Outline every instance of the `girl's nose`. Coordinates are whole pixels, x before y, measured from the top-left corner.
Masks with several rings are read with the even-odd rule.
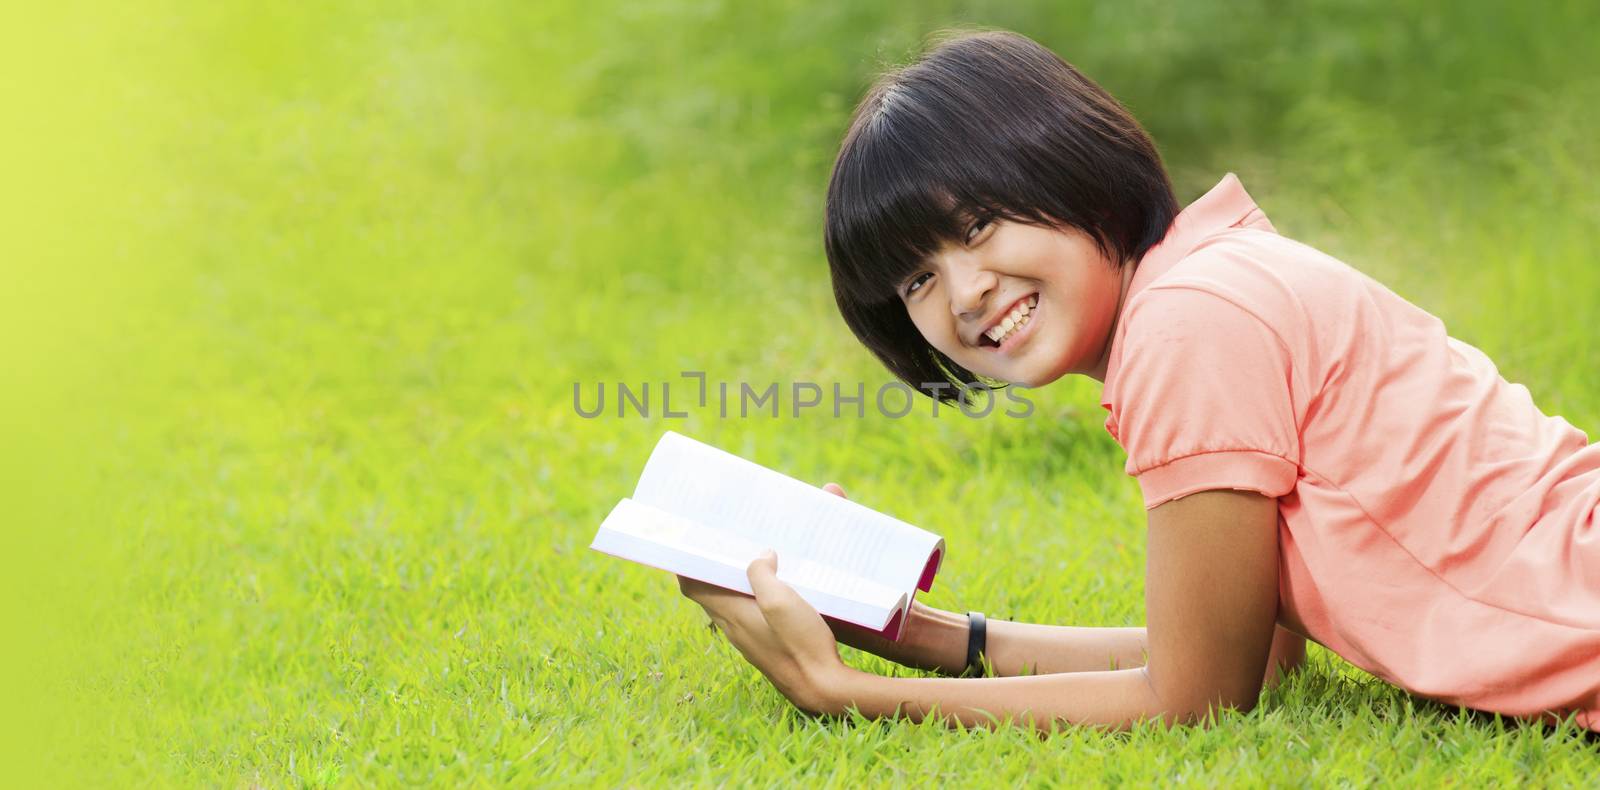
[[[952,281],[950,287],[952,312],[959,318],[968,318],[980,316],[991,294],[998,284],[998,276],[987,268],[975,262],[957,263],[951,265],[949,275]]]

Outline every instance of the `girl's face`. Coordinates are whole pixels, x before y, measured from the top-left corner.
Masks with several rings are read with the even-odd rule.
[[[1116,268],[1088,235],[1075,229],[1060,230],[999,219],[969,221],[965,244],[947,244],[931,256],[927,265],[896,285],[912,320],[928,343],[968,370],[995,379],[1033,387],[1043,386],[1068,373],[1082,373],[1103,381],[1111,335],[1134,266]]]

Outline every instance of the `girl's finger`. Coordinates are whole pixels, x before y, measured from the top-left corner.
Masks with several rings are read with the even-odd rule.
[[[842,498],[848,498],[845,492],[839,484],[830,482],[823,486],[823,490],[833,494]]]
[[[775,616],[780,617],[791,607],[797,604],[806,606],[804,600],[790,587],[776,577],[777,561],[775,553],[769,550],[752,562],[746,572],[758,605],[762,613],[770,622]]]

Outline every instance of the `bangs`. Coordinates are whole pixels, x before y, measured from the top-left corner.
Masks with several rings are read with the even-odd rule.
[[[834,265],[835,285],[855,295],[862,303],[874,304],[900,301],[896,286],[924,265],[937,250],[960,239],[962,218],[965,214],[955,198],[956,189],[938,174],[924,155],[912,151],[891,133],[859,135],[849,156],[840,160],[827,200],[825,246]]]

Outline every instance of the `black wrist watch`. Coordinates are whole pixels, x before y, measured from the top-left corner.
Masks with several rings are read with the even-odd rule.
[[[984,671],[982,663],[986,650],[986,618],[981,612],[969,611],[967,615],[969,620],[969,634],[966,655],[966,665],[963,675],[982,675]]]

